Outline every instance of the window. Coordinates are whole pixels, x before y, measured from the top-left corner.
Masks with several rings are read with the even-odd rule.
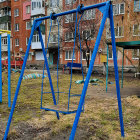
[[[75,21],[76,17],[75,14],[68,14],[70,15],[65,15],[65,23],[69,23]]]
[[[1,23],[0,25],[0,29],[5,30],[10,30],[11,28],[11,24],[9,23]]]
[[[28,60],[32,60],[32,53],[29,53],[28,58]]]
[[[19,39],[17,39],[19,38],[15,39],[15,46],[19,46]]]
[[[137,11],[135,12],[140,11],[140,0],[134,0],[134,11]]]
[[[31,7],[32,5],[32,10],[36,9],[37,8],[41,8],[43,5],[43,3],[41,7],[41,2],[39,1],[37,2],[32,2]]]
[[[11,16],[11,8],[7,7],[2,7],[0,10],[0,17],[6,16],[8,16],[6,15]]]
[[[116,15],[124,14],[125,12],[125,7],[124,3],[120,3],[122,4],[117,4],[113,5],[113,14]]]
[[[50,43],[57,43],[58,39],[58,36],[54,34],[52,35],[51,35],[50,39]]]
[[[50,0],[50,7],[57,7],[58,6],[59,8],[59,0]]]
[[[66,32],[65,37],[65,42],[70,42],[74,40],[74,33],[72,32]]]
[[[26,28],[27,30],[31,29],[31,22],[26,22]]]
[[[15,31],[19,31],[19,24],[17,24],[19,23],[15,24]]]
[[[73,55],[73,51],[66,51],[65,54],[65,60],[72,60]],[[74,60],[75,58],[75,53],[74,55]]]
[[[26,41],[26,45],[28,45],[29,39],[27,36]]]
[[[30,14],[31,8],[30,10],[30,5],[29,5],[27,6],[26,7],[26,14]]]
[[[114,28],[115,32],[115,38],[119,38],[124,37],[124,27],[120,26],[121,27],[116,27]],[[106,31],[106,36],[107,38],[111,38],[111,32],[110,28],[107,28]]]
[[[82,60],[86,60],[86,51],[84,51],[86,50],[82,51]]]
[[[83,20],[88,20],[95,19],[95,9],[91,9],[91,10],[84,11],[83,18]]]
[[[2,38],[1,41],[2,46],[3,45],[7,45],[7,38]]]
[[[87,39],[88,40],[95,38],[94,37],[95,31],[93,30],[84,30],[83,33],[83,40]]]
[[[40,40],[39,39],[39,35],[38,34],[34,34],[33,37],[32,42],[39,42]]]
[[[137,25],[133,25],[133,36],[140,36],[140,25],[136,24]]]
[[[109,49],[109,53],[108,57],[109,59],[113,59],[113,54],[112,49]]]
[[[83,50],[82,53],[82,60],[86,60],[88,55],[89,55],[89,59],[91,59],[91,56],[93,51],[90,51],[88,54],[86,50]]]
[[[14,15],[15,17],[19,16],[19,9],[15,9],[14,11]]]
[[[139,59],[139,55],[140,55],[139,49],[134,49],[132,54],[132,58],[135,59]]]
[[[71,4],[77,1],[75,0],[65,0],[65,4],[68,4],[66,5]]]

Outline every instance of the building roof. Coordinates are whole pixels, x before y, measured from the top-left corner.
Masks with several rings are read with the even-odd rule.
[[[121,47],[125,49],[140,49],[140,39],[139,41],[135,41],[123,42],[116,42],[116,46]],[[112,43],[111,42],[107,42],[108,45],[112,45]]]

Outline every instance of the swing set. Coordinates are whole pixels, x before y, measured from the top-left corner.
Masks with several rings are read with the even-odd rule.
[[[48,16],[36,19],[33,24],[25,56],[24,61],[19,79],[15,93],[15,95],[11,109],[11,110],[7,124],[6,131],[5,130],[4,140],[6,140],[9,130],[14,111],[16,104],[19,91],[22,80],[28,56],[30,49],[31,43],[33,36],[35,30],[38,31],[39,36],[45,61],[44,60],[43,76],[44,74],[45,68],[46,68],[48,75],[49,82],[51,90],[51,92],[44,92],[43,86],[44,87],[43,81],[44,83],[44,75],[42,79],[41,101],[41,109],[42,109],[55,112],[58,119],[59,119],[59,113],[67,114],[76,113],[76,114],[72,129],[69,139],[72,140],[74,139],[81,112],[84,111],[84,103],[87,90],[92,71],[99,46],[104,28],[106,20],[108,17],[110,20],[111,36],[112,40],[112,44],[113,56],[115,73],[116,87],[118,103],[119,115],[120,120],[121,136],[124,137],[124,129],[123,120],[122,109],[120,92],[119,79],[117,62],[116,51],[115,37],[114,32],[113,11],[111,1],[106,1],[108,2],[105,2],[93,5],[87,6],[80,5],[75,9],[56,14],[51,12],[50,16]],[[102,12],[103,16],[99,30],[96,40],[89,67],[85,82],[84,83],[83,89],[81,94],[77,94],[71,93],[72,79],[72,70],[74,55],[75,48],[76,36],[77,22],[78,24],[78,31],[80,46],[80,58],[81,56],[81,43],[79,29],[79,25],[83,15],[84,11],[94,8],[97,8]],[[62,92],[60,92],[59,87],[59,77],[58,73],[59,55],[59,46],[60,46],[59,42],[60,38],[59,31],[59,24],[58,17],[70,14],[73,14],[71,13],[76,13],[75,29],[74,40],[73,54],[72,58],[71,69],[70,82],[69,91],[68,93]],[[57,91],[54,91],[54,89],[51,76],[47,58],[46,56],[48,48],[49,41],[51,30],[52,24],[52,20],[55,20],[56,18],[58,25],[58,50],[57,71]],[[47,46],[47,47],[46,51],[45,48],[40,28],[40,24],[41,24],[43,20],[48,20],[46,19],[51,19],[51,24],[49,34]],[[43,94],[52,94],[53,102],[54,105],[50,107],[43,107],[42,103],[43,99]],[[61,109],[59,106],[59,94],[67,94],[68,96],[68,100],[67,109]],[[79,96],[80,98],[79,104],[77,109],[71,109],[70,104],[70,98],[74,96]],[[81,14],[79,21],[77,21],[77,16]],[[81,70],[82,68],[82,58],[81,60]],[[83,81],[84,79],[84,74],[83,76]],[[57,100],[56,97],[56,93],[57,95]]]

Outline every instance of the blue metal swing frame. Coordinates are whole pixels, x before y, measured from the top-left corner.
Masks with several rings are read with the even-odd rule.
[[[113,11],[111,1],[107,1],[107,2],[97,4],[89,6],[83,7],[78,6],[78,7],[79,8],[68,11],[56,14],[53,15],[54,18],[65,15],[79,12],[95,8],[98,8],[103,14],[103,16],[99,30],[94,48],[91,59],[88,72],[86,78],[83,88],[81,96],[75,118],[72,129],[69,139],[72,140],[74,139],[77,127],[81,113],[83,104],[84,104],[85,97],[89,82],[92,71],[94,64],[97,52],[98,52],[99,45],[101,40],[101,38],[104,28],[105,23],[107,18],[110,18],[110,20],[111,36],[112,40],[113,56],[115,73],[116,87],[118,103],[119,115],[120,120],[121,136],[124,137],[124,129],[123,120],[122,109],[120,92],[119,79],[117,62],[116,49],[115,37],[114,30]],[[4,137],[4,140],[6,140],[9,130],[15,107],[19,91],[23,76],[27,60],[30,48],[30,47],[34,32],[36,30],[38,31],[42,47],[42,50],[44,55],[46,68],[48,73],[49,83],[50,83],[51,91],[53,97],[54,105],[56,105],[56,102],[55,95],[52,83],[52,78],[51,80],[50,72],[46,56],[46,54],[42,37],[40,27],[39,27],[43,20],[50,19],[51,17],[52,16],[48,16],[40,18],[39,18],[34,21],[30,36],[29,41],[26,52],[25,56],[24,61],[19,79],[16,90],[15,95],[12,106],[8,121]],[[59,114],[60,113],[56,112],[57,118],[59,118]]]

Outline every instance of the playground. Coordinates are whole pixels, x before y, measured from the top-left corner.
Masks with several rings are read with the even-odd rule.
[[[16,139],[24,140],[33,139],[67,139],[70,134],[74,119],[74,115],[60,115],[60,120],[58,120],[54,112],[45,111],[40,109],[40,97],[42,78],[37,78],[35,79],[27,79],[23,80],[20,90],[17,103],[14,114],[12,123],[8,137],[9,140]],[[79,139],[121,139],[119,121],[119,117],[117,101],[115,87],[115,83],[114,76],[109,75],[109,79],[113,84],[108,85],[108,91],[106,94],[105,87],[105,77],[97,75],[92,75],[90,79],[99,79],[103,82],[98,82],[97,81],[98,85],[89,84],[85,101],[85,112],[81,114],[81,116],[75,138],[78,140]],[[140,119],[139,112],[140,114],[140,98],[137,97],[140,93],[138,88],[140,85],[139,79],[131,77],[124,77],[124,87],[121,91],[122,99],[122,106],[124,118],[125,133],[126,139],[139,139]],[[0,106],[0,139],[2,139],[5,130],[8,117],[10,110],[8,107],[8,99],[7,91],[3,89],[3,102]],[[20,73],[16,72],[11,72],[11,95],[12,101]],[[79,74],[74,74],[72,84],[72,92],[81,92],[83,84],[77,84],[74,82],[78,79],[82,79],[82,76]],[[65,74],[65,75],[60,72],[60,78],[61,80],[60,85],[63,83],[68,83],[69,79],[69,74]],[[52,79],[53,79],[54,90],[57,88],[57,79],[55,73]],[[7,89],[7,74],[6,71],[4,75],[5,79],[3,86],[3,88]],[[69,84],[64,84],[63,89],[59,89],[67,92]],[[46,81],[44,85],[46,89],[50,88]],[[63,103],[67,102],[67,98],[63,96]],[[76,99],[70,99],[74,102],[80,98],[78,97],[73,97]],[[24,75],[30,74],[31,72],[27,71]],[[51,99],[46,101],[51,102]],[[123,94],[125,91],[125,97]]]
[[[11,139],[22,139],[26,140],[35,139],[68,139],[72,140],[77,139],[98,139],[102,140],[115,139],[123,139],[120,137],[127,137],[124,139],[139,139],[140,119],[139,117],[140,109],[140,95],[139,88],[140,84],[139,80],[132,75],[128,77],[124,75],[122,64],[122,81],[119,77],[116,48],[114,29],[113,15],[112,2],[106,2],[89,6],[80,5],[75,9],[59,13],[52,13],[48,16],[35,19],[32,28],[24,59],[21,70],[11,69],[10,60],[10,50],[9,48],[8,65],[8,70],[5,70],[2,74],[2,68],[0,74],[1,78],[0,83],[1,87],[0,102],[0,136],[2,140]],[[94,8],[98,8],[103,15],[96,41],[87,73],[84,76],[81,53],[81,42],[79,28],[80,30],[80,22],[85,11]],[[76,13],[74,40],[74,43],[72,57],[72,61],[66,64],[69,70],[69,74],[65,74],[59,70],[60,48],[59,20],[58,17],[73,13]],[[92,73],[95,60],[98,50],[106,20],[106,19],[110,17],[111,38],[114,66],[114,72],[108,75],[108,61],[107,64],[107,71],[106,76],[93,74]],[[26,66],[34,31],[38,32],[44,58],[44,66],[43,71],[38,72],[27,71]],[[47,56],[48,48],[50,37],[52,21],[56,19],[57,20],[58,28],[58,55],[56,71],[52,71],[49,66]],[[51,20],[49,35],[48,37],[47,48],[45,48],[41,32],[40,25],[42,21],[47,19]],[[80,63],[74,63],[75,55],[76,37],[77,31],[78,33],[80,50]],[[77,67],[81,69],[81,74],[73,74],[73,68]],[[9,36],[8,47],[10,47],[10,33]],[[107,52],[107,60],[108,58],[108,50]],[[139,43],[135,46],[138,47]],[[120,87],[120,82],[121,84],[121,90]]]

